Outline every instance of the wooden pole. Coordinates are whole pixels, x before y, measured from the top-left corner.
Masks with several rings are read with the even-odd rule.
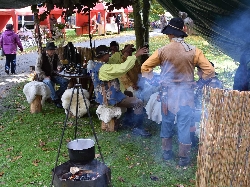
[[[30,105],[30,111],[32,114],[35,113],[40,113],[42,111],[42,107],[41,103],[42,97],[41,95],[36,95],[34,100],[33,101]]]
[[[40,31],[40,23],[38,13],[34,13],[34,16],[35,20],[34,18],[35,24],[35,36],[37,44],[38,49],[38,53],[41,54],[42,52],[42,37]]]
[[[105,131],[112,132],[115,130],[115,120],[113,117],[110,122],[109,120],[108,124],[107,122],[106,124],[103,120],[101,123],[101,129]]]

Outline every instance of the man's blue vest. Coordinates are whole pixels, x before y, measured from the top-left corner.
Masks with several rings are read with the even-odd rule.
[[[115,105],[124,99],[126,96],[121,92],[120,87],[119,81],[117,78],[109,81],[101,81],[99,78],[99,71],[103,64],[99,62],[94,62],[94,65],[91,73],[91,77],[94,85],[95,97],[95,101],[100,104],[105,104],[104,101],[103,94],[106,95],[107,100],[108,104],[113,106]],[[106,93],[103,93],[104,92]]]

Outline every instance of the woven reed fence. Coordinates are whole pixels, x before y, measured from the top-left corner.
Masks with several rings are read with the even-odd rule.
[[[196,187],[250,187],[250,108],[250,92],[240,92],[233,90],[232,91],[209,88],[205,88],[203,98],[203,110],[200,135],[200,143],[197,162],[198,166],[196,174]]]

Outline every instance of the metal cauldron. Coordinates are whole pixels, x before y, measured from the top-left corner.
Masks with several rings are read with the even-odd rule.
[[[67,145],[67,146],[69,154],[70,161],[78,163],[82,163],[92,161],[95,157],[95,143],[93,140],[89,139],[77,139],[70,141]]]

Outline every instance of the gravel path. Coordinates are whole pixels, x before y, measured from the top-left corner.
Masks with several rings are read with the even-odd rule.
[[[7,75],[5,72],[5,67],[4,69],[5,62],[5,58],[0,59],[0,99],[5,97],[8,92],[12,87],[14,85],[21,82],[25,81],[30,75],[30,66],[34,66],[36,62],[38,55],[36,52],[30,52],[32,53],[22,54],[17,56],[17,60],[16,75]],[[104,45],[108,45],[111,41],[115,40],[119,43],[123,43],[131,41],[136,39],[135,36],[131,35],[122,35],[124,36],[120,36],[109,38],[99,40],[95,40],[95,46]],[[80,43],[74,43],[75,47],[90,47],[90,43],[88,42],[84,42]],[[153,32],[150,32],[150,36],[156,36],[161,34],[158,29]]]

